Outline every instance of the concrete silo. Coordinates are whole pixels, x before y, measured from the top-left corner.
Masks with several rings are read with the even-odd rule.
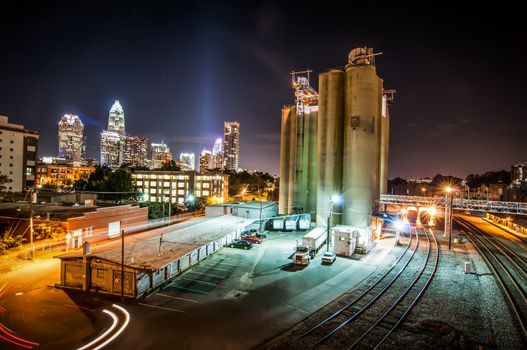
[[[281,128],[280,162],[279,201],[279,214],[287,213],[287,209],[289,208],[289,198],[290,168],[292,160],[289,155],[291,154],[290,145],[291,121],[294,117],[294,112],[291,107],[285,107],[282,109]]]
[[[331,203],[330,200],[331,196],[342,191],[342,165],[343,137],[342,133],[343,121],[344,72],[340,70],[335,69],[319,74],[319,105],[317,127],[317,151],[318,165],[317,188],[317,226],[325,225],[328,217]]]
[[[359,48],[351,51],[345,73],[344,136],[343,149],[343,191],[344,199],[342,215],[342,224],[358,228],[365,228],[367,233],[371,226],[372,208],[379,195],[379,178],[380,120],[382,81],[377,75],[375,67],[372,63],[373,53],[369,49]]]
[[[295,106],[287,106],[282,109],[281,147],[280,158],[280,181],[279,214],[289,214],[295,212],[314,213],[316,209],[316,171],[317,167],[316,158],[316,123],[318,111],[318,94],[309,84],[309,69],[308,71],[292,73],[292,86],[295,90],[296,102]]]

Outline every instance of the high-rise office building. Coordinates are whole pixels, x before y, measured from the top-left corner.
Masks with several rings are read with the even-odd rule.
[[[233,122],[224,122],[224,159],[225,169],[235,171],[237,171],[239,166],[239,141],[240,123],[235,121]]]
[[[100,143],[101,159],[100,164],[109,166],[112,169],[117,169],[121,164],[121,136],[117,132],[104,130],[101,134],[101,145]]]
[[[159,169],[165,161],[169,161],[173,159],[172,154],[169,147],[163,142],[159,143],[152,143],[151,146],[152,161],[151,164],[152,169]]]
[[[133,167],[148,167],[148,145],[149,143],[147,138],[134,136],[121,136],[121,143],[122,157],[121,164],[128,164]]]
[[[5,184],[7,191],[20,192],[27,187],[33,187],[35,184],[36,165],[39,134],[34,131],[27,130],[21,125],[13,124],[9,123],[7,116],[0,116],[0,174],[5,175],[12,181]]]
[[[187,164],[190,169],[191,170],[195,170],[195,154],[193,153],[180,153],[180,157],[179,158],[181,163]]]
[[[109,113],[108,129],[106,130],[116,132],[121,135],[125,135],[125,118],[124,111],[119,101],[117,99],[112,106]]]
[[[215,142],[212,153],[212,168],[215,169],[223,170],[225,165],[224,158],[223,142],[221,138],[218,138]]]
[[[203,149],[200,155],[199,162],[199,170],[201,171],[213,169],[213,156],[211,151],[206,149]]]
[[[65,114],[58,123],[58,140],[59,156],[74,162],[79,162],[85,157],[85,140],[83,132],[84,130],[84,125],[78,116],[74,114]]]

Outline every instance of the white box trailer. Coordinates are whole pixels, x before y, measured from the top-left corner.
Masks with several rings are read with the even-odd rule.
[[[298,226],[299,216],[297,215],[290,215],[292,216],[287,216],[285,220],[285,230],[288,231],[296,231]]]
[[[285,217],[279,217],[277,218],[273,218],[272,220],[272,224],[273,230],[281,231],[284,230],[284,225]]]
[[[308,233],[302,238],[302,245],[308,247],[312,253],[316,253],[322,245],[327,239],[327,231],[326,227],[316,227]]]
[[[311,222],[311,215],[309,214],[303,214],[299,216],[298,227],[299,230],[307,230],[310,228]]]

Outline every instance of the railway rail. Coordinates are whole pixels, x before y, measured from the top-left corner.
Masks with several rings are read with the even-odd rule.
[[[379,348],[401,324],[418,302],[430,284],[436,271],[439,257],[439,248],[436,238],[431,230],[421,229],[425,233],[421,235],[415,228],[408,245],[397,261],[366,290],[325,319],[301,334],[292,338],[287,345],[290,348],[305,348],[309,349],[320,346],[349,349],[365,347],[370,348]],[[420,249],[420,244],[424,245],[424,249]]]
[[[475,247],[495,277],[496,280],[500,286],[505,297],[514,316],[518,322],[518,326],[526,342],[527,342],[527,263],[526,259],[518,255],[503,243],[487,234],[482,230],[472,223],[460,217],[455,217],[455,221],[463,228],[467,238]]]

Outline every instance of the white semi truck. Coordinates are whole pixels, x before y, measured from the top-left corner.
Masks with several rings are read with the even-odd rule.
[[[295,256],[294,254],[293,263],[295,264],[304,265],[308,265],[310,260],[312,259],[326,240],[327,236],[327,229],[324,227],[316,227],[308,233],[302,238],[302,243],[296,247]]]

